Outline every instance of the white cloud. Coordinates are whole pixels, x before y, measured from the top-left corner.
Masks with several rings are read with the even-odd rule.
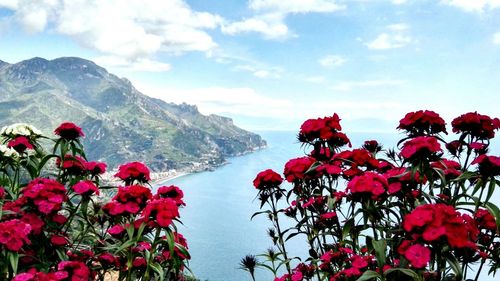
[[[166,88],[157,87],[138,83],[134,83],[139,91],[150,96],[162,99],[168,102],[181,103],[196,104],[202,114],[227,114],[254,117],[261,117],[282,118],[289,115],[289,110],[295,106],[291,100],[268,97],[260,94],[251,88],[229,88],[219,87],[197,88],[192,89]]]
[[[493,43],[496,45],[500,45],[500,32],[495,32],[497,33],[493,34],[492,39]]]
[[[0,0],[0,8],[3,7],[10,9],[17,9],[19,0]]]
[[[366,44],[368,48],[372,49],[381,50],[389,49],[400,48],[405,46],[411,42],[411,37],[399,34],[394,34],[382,33],[377,36],[374,40],[369,42]]]
[[[333,12],[339,10],[346,8],[345,7],[336,3],[336,1],[332,0],[267,0],[250,0],[249,7],[254,10],[259,11],[276,12],[285,14],[292,13],[308,13],[313,12],[320,13]]]
[[[355,88],[363,88],[380,87],[397,86],[404,85],[406,82],[402,80],[386,79],[381,79],[379,80],[354,81],[342,81],[337,83],[333,86],[331,88],[332,90],[341,91],[350,91]]]
[[[478,12],[480,13],[485,11],[486,10],[491,10],[500,7],[500,0],[443,0],[442,3],[459,8],[468,12]]]
[[[336,3],[336,1],[328,0],[289,0],[285,1],[281,0],[250,0],[248,6],[252,10],[256,12],[255,16],[239,21],[223,23],[222,32],[228,34],[232,35],[249,32],[255,32],[263,34],[266,39],[284,39],[295,36],[290,31],[288,27],[285,23],[286,17],[291,14],[318,13],[329,13],[344,9],[345,7]]]
[[[218,45],[206,31],[217,27],[224,21],[220,16],[204,12],[193,11],[183,0],[167,0],[163,1],[145,0],[111,0],[107,1],[93,0],[45,0],[35,1],[27,0],[11,1],[0,0],[0,4],[13,10],[15,19],[29,32],[39,32],[48,28],[60,34],[70,36],[82,45],[94,49],[107,55],[118,56],[133,61],[146,58],[158,52],[168,52],[179,53],[191,51],[209,52]]]
[[[403,23],[400,23],[396,24],[392,24],[387,26],[388,29],[394,31],[404,31],[409,29],[409,26],[407,24]]]
[[[251,65],[239,65],[234,68],[234,70],[239,71],[244,71],[252,73],[255,77],[262,78],[266,78],[277,79],[281,78],[281,73],[284,71],[280,68],[276,67],[269,67],[261,66],[263,67],[258,67]]]
[[[373,40],[365,44],[369,49],[382,50],[400,48],[410,44],[414,40],[408,35],[409,25],[402,23],[394,24],[386,26],[388,31],[380,34]]]
[[[318,60],[318,63],[323,66],[326,67],[332,67],[344,65],[343,64],[348,61],[343,57],[338,55],[328,55]]]
[[[282,16],[278,15],[266,15],[262,16],[258,16],[240,21],[229,23],[221,27],[222,32],[230,35],[234,35],[240,33],[251,32],[255,32],[263,34],[265,38],[272,39],[280,39],[285,38],[289,36],[289,30],[286,24],[284,24]]]
[[[392,3],[395,5],[401,5],[406,3],[408,1],[406,0],[392,0]]]
[[[130,71],[149,72],[165,72],[170,70],[171,68],[170,64],[160,62],[151,60],[146,58],[143,58],[132,61],[119,57],[113,56],[102,56],[100,57],[93,58],[94,62],[107,68],[114,69],[121,69]]]

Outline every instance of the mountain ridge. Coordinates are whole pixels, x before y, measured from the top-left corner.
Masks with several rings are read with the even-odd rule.
[[[123,162],[135,160],[142,161],[151,166],[153,170],[162,171],[169,169],[185,168],[194,165],[211,166],[223,163],[227,157],[241,154],[266,145],[260,136],[236,127],[230,118],[216,115],[202,115],[196,106],[185,104],[175,104],[147,96],[136,89],[128,79],[120,78],[89,60],[73,57],[64,57],[51,60],[36,57],[13,64],[0,64],[0,126],[18,122],[27,122],[39,127],[46,133],[65,121],[71,121],[81,126],[86,134],[83,143],[88,149],[88,158],[94,160],[105,160],[113,167]]]

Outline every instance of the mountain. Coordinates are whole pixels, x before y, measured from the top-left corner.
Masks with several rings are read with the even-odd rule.
[[[112,167],[128,161],[143,161],[155,171],[162,171],[200,165],[206,167],[223,163],[226,157],[235,156],[265,145],[260,136],[236,127],[231,119],[216,115],[202,115],[194,105],[168,103],[142,94],[126,78],[119,78],[91,61],[74,57],[64,57],[51,60],[35,58],[14,64],[10,64],[0,61],[0,126],[21,122],[33,124],[47,135],[52,135],[52,130],[65,121],[73,122],[81,126],[86,135],[83,141],[89,159],[105,161]]]

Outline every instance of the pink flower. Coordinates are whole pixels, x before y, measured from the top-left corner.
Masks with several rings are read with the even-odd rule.
[[[25,245],[29,245],[30,243],[28,236],[31,231],[31,226],[17,219],[13,219],[5,222],[0,222],[0,244],[4,245],[8,250],[12,251],[17,252]]]
[[[159,226],[163,227],[167,227],[171,224],[173,219],[180,216],[179,215],[177,203],[173,199],[167,198],[162,198],[160,199],[155,199],[150,202],[145,208],[143,213],[143,217],[147,219],[152,217],[157,222]]]
[[[423,268],[427,265],[430,260],[431,256],[431,251],[426,247],[420,244],[410,245],[406,250],[404,254],[405,257],[410,263],[414,268]]]
[[[106,171],[107,166],[106,163],[94,161],[90,162],[85,163],[85,169],[93,175],[96,175],[105,173]]]
[[[387,191],[388,187],[388,183],[387,179],[383,176],[377,173],[373,172],[367,172],[362,175],[354,177],[347,185],[347,189],[351,194],[355,195],[359,194],[360,195],[367,194],[372,200],[377,200]]]
[[[22,189],[23,198],[27,198],[28,204],[36,207],[39,212],[46,215],[48,214],[55,213],[61,209],[62,205],[67,199],[66,193],[66,189],[63,185],[58,182],[54,180],[42,178],[38,178],[31,181],[26,187]]]
[[[99,191],[97,187],[92,181],[88,180],[83,180],[85,181],[81,181],[72,186],[72,188],[77,194],[84,195],[88,196],[93,194],[94,193],[98,195],[99,195]]]

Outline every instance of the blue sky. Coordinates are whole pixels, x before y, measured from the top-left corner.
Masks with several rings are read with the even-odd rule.
[[[203,114],[214,113],[232,117],[236,124],[252,130],[269,129],[296,130],[304,119],[325,116],[337,111],[343,120],[347,131],[392,131],[406,112],[422,109],[433,109],[448,121],[462,113],[474,111],[499,117],[500,98],[500,0],[444,0],[440,1],[368,0],[347,1],[319,0],[100,0],[42,0],[36,1],[0,0],[0,59],[12,63],[36,56],[50,59],[62,56],[77,56],[92,60],[119,76],[129,78],[143,93],[169,101],[195,103]]]

